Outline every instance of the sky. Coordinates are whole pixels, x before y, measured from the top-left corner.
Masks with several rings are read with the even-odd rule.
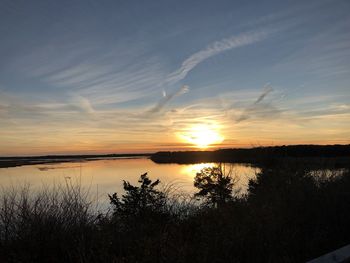
[[[274,1],[176,0],[129,1],[109,0],[69,0],[52,1],[0,0],[0,156],[55,154],[154,152],[161,150],[186,150],[204,146],[210,149],[218,148],[292,144],[349,144],[350,138],[350,1],[344,0]],[[207,144],[199,141],[211,139]]]

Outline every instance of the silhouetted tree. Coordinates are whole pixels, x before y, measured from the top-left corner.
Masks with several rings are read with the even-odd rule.
[[[231,175],[231,169],[225,173],[225,169],[224,165],[220,164],[213,167],[209,167],[203,168],[200,172],[196,174],[194,181],[194,186],[199,189],[199,192],[194,195],[198,197],[203,197],[207,199],[207,202],[211,204],[215,207],[217,207],[231,200],[232,200],[232,190],[234,183],[233,179]]]
[[[153,182],[147,177],[147,172],[141,175],[139,180],[140,186],[132,186],[128,181],[123,181],[123,187],[126,193],[122,196],[121,200],[117,195],[117,193],[109,196],[111,204],[114,205],[115,214],[124,215],[131,215],[135,216],[145,212],[158,212],[162,211],[165,206],[166,198],[164,193],[155,189],[155,187],[160,183],[159,179]]]
[[[162,246],[163,235],[165,235],[166,226],[170,217],[166,205],[167,201],[165,193],[156,189],[160,182],[159,180],[153,181],[147,177],[147,173],[143,173],[138,181],[139,185],[135,186],[124,180],[123,185],[125,192],[120,199],[116,193],[109,195],[110,201],[114,209],[114,213],[112,223],[112,235],[110,243],[111,249],[115,251],[119,257],[129,259],[130,262],[155,262],[159,257]]]

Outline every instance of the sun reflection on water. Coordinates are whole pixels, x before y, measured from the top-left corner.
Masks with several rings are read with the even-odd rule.
[[[193,177],[198,173],[204,168],[210,167],[209,168],[216,166],[215,165],[217,164],[213,163],[197,163],[199,164],[195,164],[187,165],[181,168],[181,172],[184,174],[186,174]]]

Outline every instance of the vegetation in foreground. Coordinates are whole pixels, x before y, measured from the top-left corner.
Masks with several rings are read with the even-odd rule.
[[[141,175],[138,187],[124,181],[125,193],[120,196],[116,193],[109,196],[111,203],[111,212],[99,213],[80,188],[69,186],[32,195],[25,189],[21,191],[7,191],[2,193],[0,207],[0,262],[303,262],[350,243],[350,174],[349,167],[336,174],[329,170],[313,171],[304,163],[297,161],[264,166],[255,180],[250,182],[247,196],[236,196],[232,191],[234,181],[229,172],[219,165],[213,168],[206,168],[196,176],[194,184],[199,189],[195,196],[203,201],[196,203],[195,199],[187,200],[169,194],[169,190],[159,190],[159,180],[153,181],[145,174]]]

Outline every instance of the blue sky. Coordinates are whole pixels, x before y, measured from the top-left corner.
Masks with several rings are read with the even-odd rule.
[[[220,133],[222,140],[214,147],[226,147],[296,143],[350,143],[350,137],[350,2],[345,0],[291,1],[53,1],[2,1],[0,8],[0,155],[97,152],[152,151],[162,149],[181,149],[192,146],[185,138],[199,125]]]

